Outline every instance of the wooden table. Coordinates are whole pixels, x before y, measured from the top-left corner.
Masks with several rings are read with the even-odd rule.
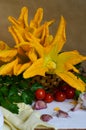
[[[34,130],[55,130],[52,128],[44,128],[46,129],[42,128],[44,129],[40,128],[41,129],[37,128]],[[86,130],[86,129],[57,129],[60,130]]]
[[[55,130],[52,128],[35,128],[35,130]]]

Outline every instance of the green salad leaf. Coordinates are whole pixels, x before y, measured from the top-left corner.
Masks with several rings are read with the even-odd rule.
[[[42,88],[43,86],[36,82],[35,83],[31,85],[29,84],[32,79],[31,78],[27,79],[24,79],[22,75],[23,74],[16,76],[0,76],[0,105],[7,109],[13,113],[17,113],[18,115],[19,109],[17,105],[17,103],[24,102],[26,104],[32,104],[32,103],[35,99],[35,92],[38,88]]]

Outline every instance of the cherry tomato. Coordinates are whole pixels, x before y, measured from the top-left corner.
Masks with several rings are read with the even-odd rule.
[[[59,91],[59,87],[57,88],[53,87],[52,91],[53,97],[55,97],[56,92]]]
[[[66,95],[67,100],[68,99],[70,99],[74,98],[75,94],[75,89],[71,87],[70,86],[68,90],[67,88]]]
[[[46,93],[44,100],[46,103],[49,103],[53,101],[54,100],[52,94],[50,93]]]
[[[66,92],[69,87],[69,85],[63,85],[61,86],[60,87],[61,91],[62,91]]]
[[[66,98],[66,94],[65,93],[61,91],[57,91],[56,95],[55,96],[55,100],[59,102],[61,102],[65,100]]]
[[[45,90],[42,88],[38,88],[40,89],[37,89],[35,93],[36,99],[41,100],[45,98],[45,94],[46,94]]]

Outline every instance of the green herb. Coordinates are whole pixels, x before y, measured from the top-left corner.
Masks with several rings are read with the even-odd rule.
[[[76,90],[75,93],[75,98],[74,96],[75,100],[78,100],[78,98],[81,93],[81,91]]]
[[[22,73],[21,75],[15,76],[0,76],[0,105],[7,109],[13,113],[18,113],[19,111],[19,107],[18,109],[17,103],[23,102],[27,104],[32,104],[32,103],[35,99],[35,94],[34,94],[36,90],[36,89],[44,87],[42,86],[38,83],[33,83],[35,84],[30,85],[30,81],[32,80],[31,78],[27,79],[25,79],[22,77]]]
[[[76,78],[79,78],[86,83],[86,77],[82,75],[85,73],[86,73],[84,69],[81,65],[81,63],[78,64],[74,66],[76,67],[76,68],[80,70],[81,69],[80,73],[76,73],[74,74],[78,77]]]

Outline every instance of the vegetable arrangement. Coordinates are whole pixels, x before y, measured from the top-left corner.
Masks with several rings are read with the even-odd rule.
[[[55,21],[53,20],[52,20],[43,24],[41,24],[43,16],[43,9],[39,7],[34,17],[30,22],[30,25],[28,22],[28,11],[27,7],[23,7],[20,14],[19,18],[17,20],[13,17],[9,16],[8,18],[9,20],[12,24],[9,28],[9,30],[11,33],[15,41],[16,45],[15,44],[13,48],[11,48],[5,43],[1,41],[0,44],[0,46],[3,46],[0,49],[0,59],[1,63],[0,68],[0,75],[16,75],[16,76],[22,73],[23,73],[23,77],[26,78],[35,77],[33,76],[38,75],[45,76],[45,73],[57,74],[58,76],[70,85],[75,88],[81,91],[85,91],[85,88],[86,84],[79,78],[75,75],[69,70],[73,70],[75,72],[79,73],[79,70],[75,68],[74,64],[75,65],[85,60],[86,60],[86,56],[81,56],[77,50],[66,52],[62,52],[61,54],[62,48],[66,40],[65,28],[66,24],[65,20],[62,15],[61,18],[60,23],[55,36],[51,35],[49,31],[49,26]]]
[[[67,99],[76,99],[74,100],[78,99],[79,96],[81,92],[75,89],[67,84],[62,83],[62,84],[56,87],[49,90],[46,90],[46,88],[37,82],[32,84],[32,85],[30,84],[31,80],[33,80],[32,78],[24,79],[22,75],[23,74],[16,76],[0,76],[0,105],[4,107],[14,113],[18,113],[19,112],[18,108],[17,103],[24,102],[26,104],[31,104],[35,101],[36,103],[34,107],[39,110],[40,109],[46,108],[46,103],[49,103],[53,101],[62,102],[66,100]]]
[[[55,74],[70,86],[71,86],[71,91],[68,89],[69,92],[65,95],[64,92],[59,90],[59,94],[57,91],[57,96],[55,97],[57,101],[63,101],[71,95],[71,98],[75,97],[74,96],[75,90],[82,92],[86,90],[86,81],[85,83],[81,75],[81,78],[78,68],[74,66],[83,61],[86,60],[86,56],[81,55],[77,50],[75,50],[67,52],[62,52],[62,48],[66,41],[66,36],[65,32],[66,22],[63,16],[61,16],[61,19],[57,30],[55,36],[51,35],[49,30],[49,26],[53,23],[54,23],[54,20],[44,22],[43,24],[41,23],[43,18],[43,10],[42,8],[38,8],[33,19],[28,24],[28,8],[26,7],[22,7],[20,15],[18,19],[16,19],[13,17],[9,16],[8,19],[12,24],[9,28],[9,31],[12,35],[15,41],[15,45],[12,48],[8,46],[5,42],[1,41],[0,42],[0,74],[1,78],[0,85],[0,104],[13,112],[19,113],[18,112],[18,108],[16,104],[18,102],[23,102],[31,104],[34,99],[34,93],[39,86],[40,88],[40,85],[32,85],[30,88],[28,84],[33,77],[38,75],[42,76],[46,76],[46,74]],[[39,92],[36,92],[36,98],[39,99],[43,99],[47,102],[49,103],[53,100],[53,96],[49,93],[45,93],[44,89],[40,89],[43,91]],[[72,93],[68,95],[67,94],[69,93]],[[57,98],[60,97],[59,99]]]

